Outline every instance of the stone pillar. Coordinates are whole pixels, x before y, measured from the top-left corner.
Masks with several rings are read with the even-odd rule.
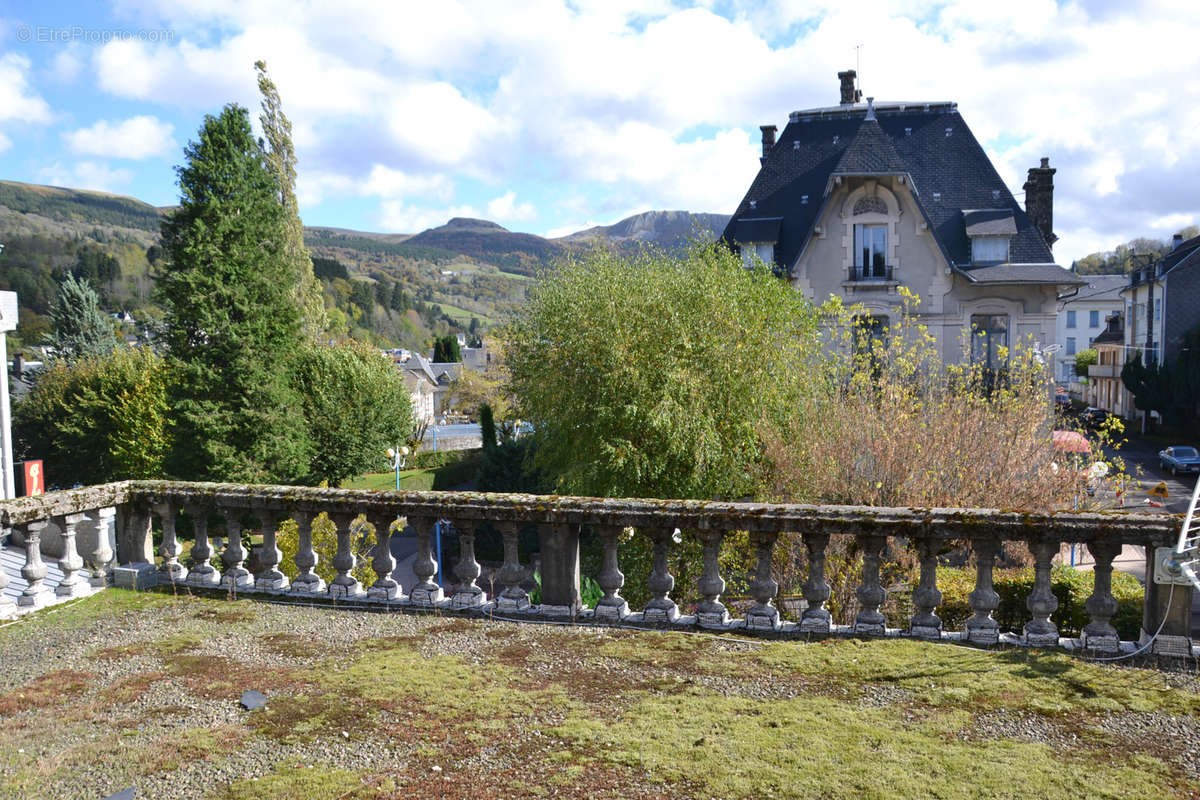
[[[105,507],[97,510],[95,523],[96,531],[96,540],[94,548],[89,555],[90,578],[89,583],[93,589],[106,588],[108,581],[108,568],[115,555],[113,545],[115,538],[113,534],[113,529],[116,517],[116,509],[112,507]]]
[[[432,544],[432,529],[437,520],[429,517],[418,517],[409,515],[408,521],[417,538],[417,549],[413,569],[418,582],[411,590],[409,595],[411,604],[423,606],[434,606],[443,599],[443,590],[431,579],[437,574],[437,563],[434,558]]]
[[[1051,577],[1051,561],[1060,548],[1060,544],[1057,540],[1041,539],[1029,543],[1029,548],[1035,560],[1034,588],[1026,600],[1026,605],[1032,615],[1032,619],[1024,625],[1025,644],[1032,646],[1057,646],[1060,632],[1050,618],[1060,604],[1052,590]]]
[[[41,535],[48,523],[45,519],[26,523],[24,536],[26,553],[25,565],[19,570],[28,585],[18,598],[17,605],[22,608],[33,609],[44,607],[53,595],[43,582],[48,570],[42,560],[40,549]]]
[[[130,503],[121,507],[118,512],[118,535],[117,560],[120,565],[139,563],[153,564],[155,560],[152,543],[151,516],[148,508]]]
[[[459,520],[453,524],[457,531],[460,545],[460,557],[454,571],[459,583],[451,599],[453,608],[478,608],[488,601],[487,595],[476,582],[481,573],[481,568],[475,556],[475,540],[476,520]]]
[[[866,534],[857,534],[857,539],[863,554],[863,581],[855,592],[861,607],[855,619],[854,630],[855,635],[884,635],[886,631],[886,618],[880,610],[886,599],[887,591],[881,584],[880,571],[882,553],[886,545],[886,537]]]
[[[403,599],[401,586],[393,576],[396,566],[396,561],[390,550],[391,525],[395,518],[393,514],[384,513],[372,515],[371,522],[375,530],[376,542],[372,562],[372,566],[376,573],[377,579],[368,590],[368,598],[385,601]]]
[[[915,638],[932,639],[939,639],[942,631],[942,620],[936,615],[935,610],[941,603],[943,596],[937,587],[936,575],[937,571],[937,555],[941,542],[931,537],[925,537],[917,541],[917,548],[920,561],[920,580],[913,592],[913,604],[916,611],[910,620],[910,635]]]
[[[808,606],[801,616],[800,631],[806,633],[828,633],[831,628],[831,613],[824,607],[831,594],[831,588],[825,579],[826,550],[830,539],[829,534],[819,533],[804,533],[803,537],[808,559],[808,574],[802,591]]]
[[[162,544],[159,551],[163,559],[163,563],[159,568],[160,579],[167,583],[180,582],[185,581],[188,573],[187,569],[177,560],[183,550],[177,539],[176,530],[176,518],[175,509],[171,503],[162,503],[154,505],[154,512],[160,517],[163,530]]]
[[[15,617],[17,613],[17,605],[13,602],[5,597],[3,591],[8,585],[10,580],[5,570],[0,569],[0,620],[5,620]],[[11,528],[5,527],[0,533],[0,546],[10,540]]]
[[[999,539],[976,539],[972,544],[976,562],[977,575],[975,589],[969,594],[968,599],[974,615],[966,621],[966,634],[969,641],[982,644],[996,644],[999,638],[999,625],[991,615],[999,605],[999,595],[993,589],[993,572],[996,559],[1000,551],[1001,545]]]
[[[751,543],[756,547],[757,559],[754,577],[748,589],[755,602],[747,612],[745,622],[747,629],[776,630],[782,627],[778,610],[772,603],[778,591],[778,583],[771,577],[771,565],[772,551],[778,535],[776,532],[759,531],[750,533]]]
[[[541,564],[540,568],[542,600],[541,613],[557,616],[576,616],[582,608],[580,588],[579,547],[578,525],[568,524],[539,525]]]
[[[594,612],[595,618],[608,621],[619,621],[630,614],[628,603],[619,593],[625,581],[625,575],[619,570],[618,547],[622,529],[617,526],[600,526],[598,531],[602,546],[602,568],[596,580],[604,595],[598,602]]]
[[[1116,652],[1119,648],[1119,637],[1117,631],[1111,624],[1111,619],[1117,612],[1118,604],[1111,591],[1112,562],[1121,551],[1121,546],[1119,542],[1106,539],[1088,541],[1087,547],[1094,559],[1094,591],[1085,604],[1091,620],[1084,628],[1081,635],[1081,642],[1084,648],[1104,652]]]
[[[291,583],[291,592],[297,594],[315,594],[324,592],[326,588],[325,581],[313,571],[319,562],[319,557],[312,545],[312,529],[313,515],[306,512],[296,512],[291,515],[297,526],[298,547],[294,559],[298,572],[296,577]]]
[[[227,535],[227,540],[224,551],[221,556],[221,560],[225,568],[221,575],[220,584],[235,591],[239,589],[252,589],[254,585],[254,577],[244,565],[247,554],[242,544],[242,525],[236,511],[225,512]]]
[[[328,591],[330,596],[349,599],[354,599],[363,594],[362,585],[352,574],[357,562],[351,543],[352,534],[351,527],[356,515],[349,512],[329,514],[336,527],[337,548],[331,564],[338,573],[329,584]]]
[[[77,551],[76,537],[78,524],[89,519],[83,514],[68,514],[63,517],[63,522],[61,526],[63,542],[63,554],[58,563],[63,573],[63,579],[56,588],[55,593],[58,597],[76,597],[88,594],[91,590],[87,583],[80,578],[79,571],[83,566],[83,562]]]
[[[503,536],[504,564],[499,573],[499,578],[504,588],[496,599],[497,610],[509,612],[529,609],[530,603],[527,592],[520,586],[526,572],[519,562],[519,539],[520,523],[509,521],[495,523]]]
[[[647,585],[652,595],[643,613],[643,621],[648,622],[674,622],[679,616],[677,605],[669,596],[669,592],[674,588],[674,577],[670,574],[668,560],[669,546],[674,530],[667,528],[651,528],[646,532],[652,541],[652,569],[647,581]]]
[[[703,571],[698,583],[698,588],[702,598],[697,607],[697,621],[701,627],[725,627],[729,622],[729,615],[727,609],[719,600],[721,594],[727,585],[720,574],[719,561],[720,549],[725,533],[719,530],[710,530],[699,533],[703,546]]]
[[[255,580],[255,588],[272,593],[283,593],[289,590],[289,580],[279,567],[283,555],[277,545],[277,530],[279,523],[287,516],[280,512],[264,511],[262,515],[263,533],[260,562],[262,568]]]
[[[195,541],[191,553],[191,568],[186,579],[187,584],[205,587],[220,585],[220,575],[210,562],[213,552],[208,533],[208,509],[196,506],[187,506],[187,512],[193,521]]]

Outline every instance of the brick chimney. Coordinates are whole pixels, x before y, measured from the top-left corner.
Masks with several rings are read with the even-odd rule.
[[[855,82],[857,75],[855,70],[850,70],[837,73],[840,81],[840,103],[843,105],[853,105],[861,100],[861,91],[855,88]]]
[[[1053,179],[1056,169],[1049,166],[1049,158],[1042,157],[1040,166],[1028,169],[1028,179],[1024,185],[1026,213],[1039,231],[1048,247],[1052,247],[1058,238],[1053,232]]]
[[[765,163],[769,150],[774,146],[776,139],[777,126],[773,125],[762,125],[760,128],[762,135],[762,154],[760,158],[760,163]]]

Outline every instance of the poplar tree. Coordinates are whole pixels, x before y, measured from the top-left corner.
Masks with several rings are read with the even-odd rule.
[[[170,388],[171,425],[175,442],[166,463],[168,473],[178,478],[255,482],[293,482],[307,472],[309,444],[298,395],[290,385],[288,360],[303,341],[299,314],[294,302],[295,272],[288,255],[288,222],[279,200],[280,187],[260,144],[253,138],[247,109],[230,104],[216,117],[207,115],[196,139],[185,148],[186,163],[177,169],[181,194],[180,208],[162,223],[163,245],[166,256],[156,291],[165,310],[165,336],[173,378]]]
[[[285,236],[283,242],[283,254],[294,274],[293,299],[299,310],[304,333],[312,339],[321,338],[328,325],[322,288],[314,273],[311,256],[304,243],[302,222],[299,215],[295,191],[296,177],[296,157],[291,137],[292,125],[284,113],[276,86],[269,78],[266,63],[260,59],[255,64],[262,101],[259,118],[265,139],[263,146],[267,165],[274,174],[278,187],[278,198],[284,212]]]

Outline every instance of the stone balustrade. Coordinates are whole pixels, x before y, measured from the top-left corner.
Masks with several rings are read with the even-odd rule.
[[[91,581],[104,583],[105,552],[78,553],[73,545],[74,527],[88,516],[116,518],[118,562],[153,574],[159,584],[400,609],[433,609],[592,623],[736,630],[782,636],[846,634],[1047,646],[1075,646],[1114,654],[1123,648],[1111,621],[1118,608],[1111,590],[1112,564],[1125,544],[1145,547],[1148,576],[1153,574],[1155,548],[1174,545],[1182,520],[1174,516],[1113,513],[1028,514],[979,509],[922,509],[595,498],[440,492],[383,492],[275,486],[139,481],[55,493],[0,503],[0,525],[24,532],[28,587],[19,602],[35,607],[44,590],[36,587],[45,573],[39,546],[40,531],[53,519],[63,532],[60,593],[80,591],[83,560],[92,567]],[[1065,542],[1086,546],[1095,559],[1095,589],[1086,606],[1090,619],[1079,640],[1063,640],[1051,618],[1058,606],[1050,581],[1051,561]],[[1189,587],[1146,581],[1143,638],[1158,631],[1152,652],[1191,656]],[[1002,631],[994,615],[1001,599],[993,587],[993,569],[1004,542],[1027,546],[1035,562],[1034,587],[1025,602],[1033,618],[1019,631]],[[937,555],[949,540],[969,542],[977,579],[968,600],[973,613],[961,631],[945,631],[938,615]],[[889,629],[882,609],[887,597],[879,566],[891,538],[911,543],[921,566],[909,625],[903,630]],[[855,593],[860,607],[852,625],[836,626],[827,607],[831,589],[825,578],[826,555],[833,536],[855,537],[862,560],[862,580]],[[785,620],[776,603],[778,586],[771,573],[775,551],[783,537],[801,539],[808,558],[802,593],[807,605],[796,620]],[[740,620],[721,601],[726,585],[719,558],[726,535],[746,531],[755,558],[749,588],[753,602]],[[633,611],[622,595],[621,544],[627,529],[649,540],[652,558],[646,607]],[[669,572],[677,528],[691,532],[703,546],[696,609],[682,609],[672,597],[676,578]],[[495,576],[501,588],[493,598],[478,583],[482,570],[475,553],[475,531],[486,522],[502,534],[504,563]],[[417,539],[413,586],[401,586],[393,577],[395,562],[386,544],[393,522],[402,518]],[[584,528],[594,533],[602,548],[601,571],[593,577],[603,594],[592,609],[583,605],[580,589],[580,535]],[[439,521],[457,530],[460,552],[449,596],[437,582],[433,532]],[[528,571],[518,560],[518,534],[535,525],[540,549],[541,599],[535,607],[522,585]],[[326,584],[314,571],[319,559],[312,546],[312,522],[323,513],[336,525],[337,551],[330,564],[337,574]],[[366,587],[355,578],[354,520],[362,514],[376,530],[372,566],[380,578]],[[275,529],[285,518],[295,520],[299,546],[292,581],[281,571]],[[189,516],[195,536],[189,565],[183,564],[176,528],[182,514]],[[241,534],[248,520],[263,536],[253,574]],[[208,521],[223,518],[225,541],[216,568]],[[163,536],[157,554],[152,549],[152,522],[159,519]]]

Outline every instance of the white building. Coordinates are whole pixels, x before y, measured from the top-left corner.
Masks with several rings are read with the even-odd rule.
[[[1077,376],[1075,370],[1075,357],[1078,352],[1090,348],[1094,339],[1105,331],[1109,317],[1123,309],[1121,292],[1129,283],[1126,275],[1095,275],[1082,277],[1088,280],[1088,285],[1079,287],[1078,291],[1062,301],[1057,318],[1055,342],[1062,346],[1055,356],[1054,376],[1060,382],[1072,382],[1087,376]]]

